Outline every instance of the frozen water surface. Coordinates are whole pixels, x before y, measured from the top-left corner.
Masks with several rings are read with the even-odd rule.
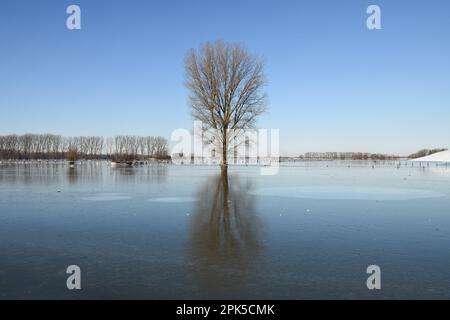
[[[375,200],[379,201],[394,200],[407,200],[431,198],[444,197],[444,193],[426,190],[414,189],[379,188],[340,186],[308,186],[304,187],[289,187],[267,188],[263,188],[253,192],[253,194],[263,196],[271,196],[291,198],[317,199],[338,200]]]
[[[282,165],[277,176],[261,176],[258,167],[230,167],[228,175],[222,175],[218,167],[154,165],[130,168],[111,168],[106,162],[81,162],[71,169],[65,163],[11,164],[4,162],[0,165],[0,298],[50,298],[67,299],[124,298],[159,299],[163,298],[202,299],[236,298],[247,299],[281,299],[322,298],[326,299],[433,298],[450,298],[450,168],[434,166],[422,167],[394,163],[348,162],[301,162]],[[82,292],[66,290],[66,267],[73,264],[80,265],[82,272]],[[366,267],[373,264],[379,265],[382,273],[382,291],[369,291],[366,286]]]
[[[115,193],[100,193],[92,196],[82,198],[83,200],[92,201],[108,201],[127,200],[132,198],[129,196],[124,195]]]
[[[160,197],[158,198],[152,198],[147,201],[153,202],[170,203],[183,203],[194,202],[198,201],[198,199],[191,197]]]

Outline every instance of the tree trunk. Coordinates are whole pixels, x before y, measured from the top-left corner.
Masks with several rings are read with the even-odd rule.
[[[221,181],[223,189],[223,217],[222,217],[224,224],[224,229],[226,234],[230,233],[229,232],[229,222],[230,224],[229,214],[230,210],[229,205],[229,191],[228,176],[227,167],[222,165],[221,170]]]
[[[222,160],[221,167],[226,169],[227,167],[227,130],[225,127],[223,130],[223,134],[222,151]]]

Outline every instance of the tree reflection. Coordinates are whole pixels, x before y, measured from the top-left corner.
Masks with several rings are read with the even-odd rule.
[[[147,183],[152,182],[163,183],[167,178],[168,170],[168,166],[163,164],[154,164],[152,165],[148,165],[132,167],[116,168],[111,168],[110,172],[110,176],[112,181],[117,184],[128,183]]]
[[[262,247],[260,242],[261,225],[255,211],[255,206],[253,197],[249,195],[250,183],[243,183],[236,177],[228,176],[227,170],[222,170],[220,175],[210,180],[199,190],[197,206],[192,217],[190,251],[190,268],[195,279],[201,286],[213,291],[219,291],[230,292],[245,285],[258,263]]]
[[[70,185],[76,183],[79,178],[79,174],[76,168],[75,167],[71,167],[69,166],[67,170],[67,179]]]

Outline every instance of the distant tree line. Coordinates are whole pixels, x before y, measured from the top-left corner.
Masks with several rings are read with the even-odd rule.
[[[0,136],[0,159],[15,159],[24,160],[47,159],[67,159],[73,161],[79,159],[110,159],[116,161],[127,161],[147,159],[151,158],[162,159],[168,158],[168,143],[166,138],[149,136],[150,137],[128,136],[122,135],[111,138],[105,138],[101,136],[90,136],[64,137],[59,135],[47,134],[25,134],[23,135],[12,135]]]
[[[409,159],[414,159],[423,157],[436,153],[444,151],[447,151],[448,149],[441,148],[437,148],[435,149],[425,149],[419,150],[419,151],[408,156]]]
[[[134,160],[155,158],[158,159],[168,159],[168,143],[166,138],[160,136],[156,137],[150,136],[144,137],[119,135],[108,142],[109,149],[108,153],[113,161],[130,161]]]
[[[377,154],[357,152],[309,152],[299,157],[305,160],[393,160],[401,158],[395,155]]]

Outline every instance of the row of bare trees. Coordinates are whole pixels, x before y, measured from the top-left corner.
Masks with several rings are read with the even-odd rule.
[[[168,158],[168,141],[164,137],[158,136],[157,137],[151,136],[141,137],[143,136],[134,136],[120,135],[112,139],[108,140],[108,154],[111,155],[112,159],[116,161],[128,161],[153,158],[160,159]]]
[[[22,135],[14,135],[0,136],[0,158],[5,159],[58,159],[64,156],[64,155],[69,149],[72,143],[72,138],[65,138],[59,135],[45,134],[26,134]]]
[[[395,155],[377,154],[357,152],[309,152],[299,157],[305,160],[393,160],[401,158]]]
[[[99,159],[136,160],[150,158],[166,158],[168,154],[168,143],[166,139],[162,137],[117,136],[113,138],[105,138],[101,136],[90,136],[64,137],[59,135],[47,134],[26,134],[22,135],[12,135],[0,136],[0,159],[19,159],[23,160],[44,159],[67,159],[71,160],[82,159]]]

